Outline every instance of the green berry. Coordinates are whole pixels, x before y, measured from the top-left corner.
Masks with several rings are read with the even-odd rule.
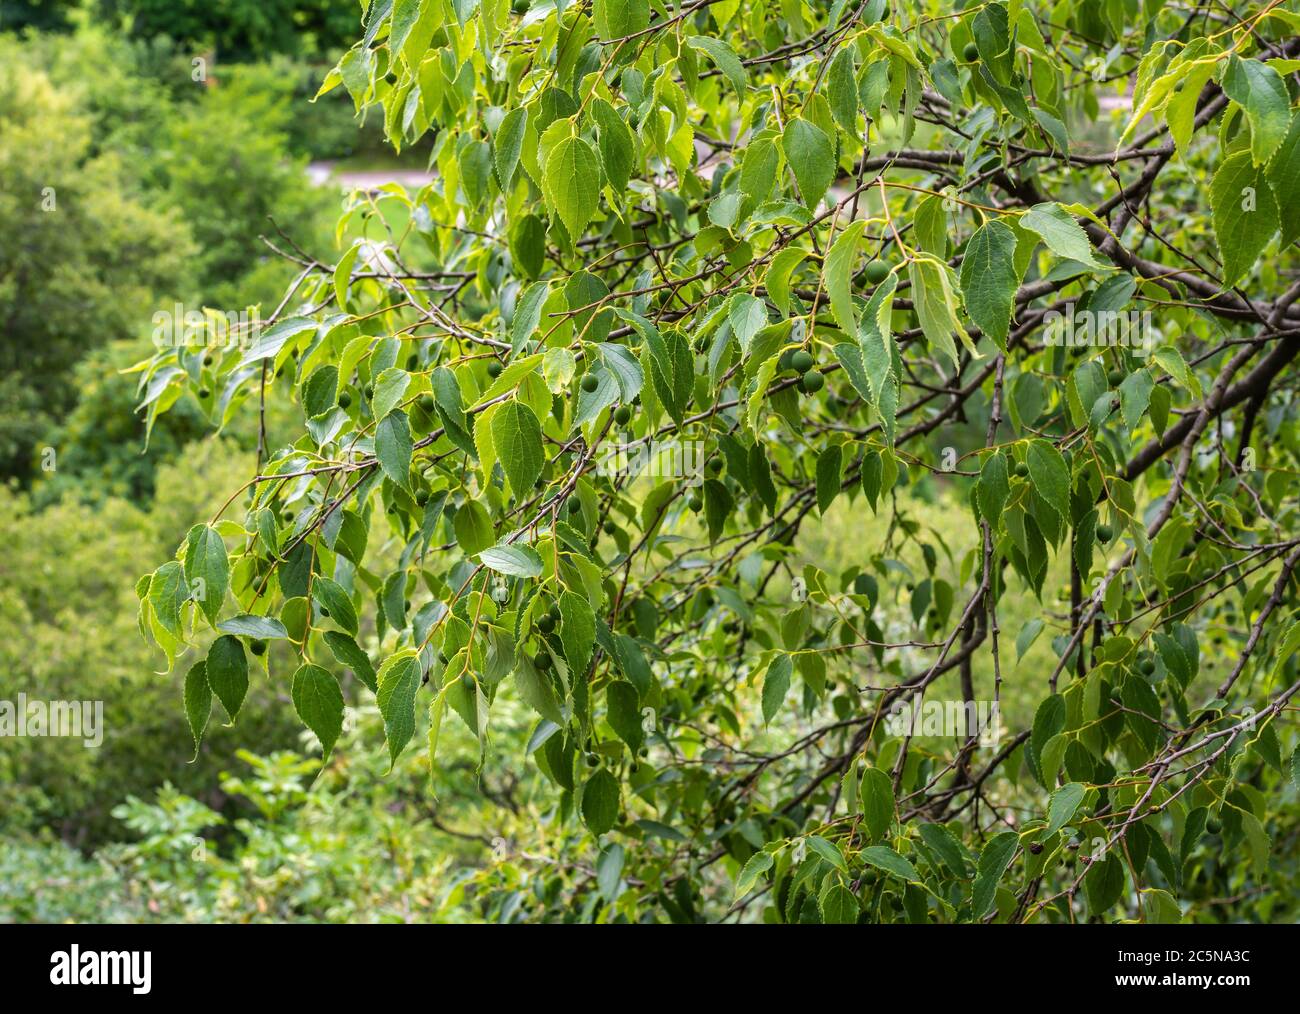
[[[339,407],[345,410],[350,407],[352,400],[350,394],[345,391],[339,394],[337,401]]]
[[[209,398],[211,393],[209,389],[204,387],[199,390],[198,394],[201,399],[205,399]]]
[[[414,498],[417,505],[424,507],[429,501],[431,495],[429,489],[420,489],[416,491]]]
[[[551,633],[555,628],[555,620],[547,613],[538,618],[537,623],[538,629],[543,633]]]
[[[697,494],[691,496],[688,502],[688,505],[691,511],[698,513],[703,508],[704,504],[703,499]]]
[[[567,503],[567,509],[570,514],[576,515],[580,513],[582,509],[581,501],[577,497],[570,499]]]
[[[794,352],[791,358],[791,364],[793,369],[800,374],[805,373],[812,369],[814,362],[813,356],[805,350],[800,349]]]
[[[1028,477],[1029,473],[1028,465],[1024,462],[1018,462],[1015,466],[1015,473],[1017,477],[1024,478]]]
[[[211,366],[213,363],[213,356],[209,353],[210,354],[205,354],[202,361],[204,366]]]
[[[557,605],[553,604],[548,610],[547,614],[554,623],[558,623],[561,618],[561,613]]]
[[[627,425],[631,418],[631,409],[625,405],[620,405],[615,411],[614,418],[617,425],[622,426]]]
[[[550,654],[545,651],[539,651],[534,655],[533,660],[534,666],[540,670],[548,670],[552,664],[552,660]]]
[[[1096,537],[1099,542],[1104,545],[1108,543],[1112,540],[1114,534],[1112,528],[1108,525],[1103,523],[1096,526]]]
[[[803,373],[801,377],[800,383],[803,390],[808,393],[814,393],[822,389],[825,384],[825,378],[823,374],[815,370],[810,370]]]
[[[973,62],[978,59],[979,53],[978,48],[974,42],[965,45],[962,56],[967,63]]]
[[[488,376],[494,379],[500,376],[503,370],[503,366],[500,361],[493,359],[487,365]]]
[[[259,639],[255,639],[250,644],[250,649],[253,654],[257,656],[263,655],[267,649],[267,645],[266,641]]]
[[[368,399],[372,399],[374,392],[374,388],[372,384],[367,384],[364,389],[364,396]]]
[[[598,378],[591,374],[587,374],[583,379],[581,383],[582,390],[588,393],[592,393],[596,391],[599,386]]]
[[[1113,369],[1107,374],[1107,379],[1110,386],[1115,387],[1119,386],[1125,377],[1122,371],[1118,369]]]
[[[890,272],[889,267],[885,262],[877,260],[867,264],[863,272],[866,279],[871,285],[877,285],[884,281]]]
[[[706,469],[713,475],[718,475],[722,472],[724,465],[722,458],[718,457],[713,457],[707,462]]]
[[[590,767],[594,767],[598,765],[599,759],[595,753],[588,753],[585,758],[586,764]]]
[[[528,12],[530,5],[529,0],[514,0],[512,7],[513,12],[517,15],[522,15]]]
[[[436,405],[435,400],[431,394],[426,393],[420,396],[417,403],[420,409],[427,414],[431,414],[435,411]]]
[[[793,361],[794,350],[786,350],[780,356],[778,360],[778,369],[783,372],[793,370],[792,359]]]

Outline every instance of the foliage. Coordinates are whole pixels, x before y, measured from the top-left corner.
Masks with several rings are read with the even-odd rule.
[[[64,921],[171,922],[401,921],[417,911],[427,918],[454,919],[462,893],[448,856],[432,863],[415,850],[436,848],[427,831],[412,831],[380,806],[361,807],[350,796],[308,776],[318,765],[286,750],[263,757],[240,751],[240,774],[221,774],[222,791],[251,814],[231,821],[167,783],[150,804],[132,796],[112,811],[115,818],[138,836],[134,842],[108,845],[86,859],[62,843],[29,838],[0,853],[0,922]]]
[[[84,499],[110,491],[148,494],[158,458],[194,437],[200,414],[184,407],[152,437],[162,454],[141,459],[146,428],[130,423],[133,390],[116,372],[138,359],[156,327],[149,311],[212,307],[231,312],[277,299],[295,269],[273,256],[258,236],[275,233],[270,220],[301,242],[313,243],[336,206],[333,193],[313,187],[292,147],[288,102],[295,82],[250,68],[233,72],[222,88],[206,89],[184,77],[184,95],[152,74],[161,52],[98,28],[84,24],[68,35],[0,36],[0,166],[7,184],[0,200],[0,228],[17,239],[0,250],[0,312],[7,324],[0,352],[0,473],[28,480],[49,471],[48,447],[60,457],[59,473],[37,498],[45,503],[74,481]],[[88,474],[103,474],[108,484],[84,484]],[[103,65],[103,73],[84,74],[89,62]]]
[[[104,18],[124,21],[132,35],[147,38],[162,34],[186,46],[210,46],[224,57],[243,58],[281,53],[317,54],[348,45],[356,16],[355,5],[334,0],[224,0],[220,4],[196,0],[97,0]]]
[[[301,407],[297,437],[265,451],[221,518],[194,528],[139,587],[141,624],[174,667],[197,736],[209,715],[240,712],[246,687],[270,677],[329,748],[347,702],[378,706],[389,764],[423,751],[437,792],[444,727],[464,726],[485,773],[530,761],[554,788],[548,851],[565,875],[523,855],[493,871],[503,897],[538,920],[985,921],[1294,919],[1297,677],[1294,378],[1300,117],[1293,108],[1300,44],[1294,5],[915,4],[710,1],[672,9],[638,0],[575,4],[375,0],[356,44],[325,81],[382,120],[395,147],[432,135],[438,180],[413,196],[394,186],[345,208],[338,257],[298,257],[305,275],[277,320],[244,349],[165,350],[140,368],[147,418],[198,386]],[[940,704],[942,717],[1004,696],[1028,702],[989,729],[902,726],[905,707]],[[864,534],[835,556],[803,557],[798,536],[838,509]],[[921,525],[911,516],[911,487],[948,497],[942,523]],[[523,704],[535,714],[525,747],[496,734],[501,715]],[[628,467],[626,453],[668,448],[668,468]],[[340,693],[323,694],[317,667],[340,678]]]
[[[221,805],[215,775],[250,738],[265,750],[293,745],[292,718],[273,705],[274,688],[254,686],[239,733],[214,720],[198,763],[185,765],[193,754],[193,740],[181,711],[179,689],[160,675],[134,621],[133,577],[142,557],[166,551],[194,520],[217,509],[217,493],[247,467],[244,459],[224,442],[212,442],[159,469],[156,495],[146,509],[106,492],[91,505],[71,496],[36,511],[26,495],[0,490],[0,538],[6,548],[0,559],[0,670],[8,675],[0,699],[14,704],[18,691],[37,701],[102,701],[103,745],[88,750],[79,739],[0,736],[0,831],[12,832],[36,826],[48,828],[77,846],[91,846],[117,829],[109,811],[129,793],[147,794],[167,779],[212,805]],[[89,473],[80,480],[88,488],[99,485]]]
[[[71,407],[76,395],[67,383],[67,373],[87,347],[129,332],[146,314],[157,292],[176,293],[185,278],[184,259],[192,252],[186,231],[173,212],[150,206],[136,187],[122,181],[127,172],[117,155],[92,151],[92,123],[70,95],[16,57],[16,44],[0,36],[0,176],[5,182],[0,197],[0,233],[8,238],[0,249],[0,317],[5,323],[0,358],[0,474],[28,474],[40,456],[39,438],[57,416]]]

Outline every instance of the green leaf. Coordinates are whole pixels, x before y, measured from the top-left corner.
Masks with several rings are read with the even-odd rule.
[[[560,633],[566,659],[575,678],[585,678],[596,635],[596,621],[594,613],[586,597],[566,590],[560,597],[561,628]]]
[[[1070,478],[1069,469],[1063,457],[1053,444],[1043,439],[1034,439],[1029,442],[1026,459],[1029,470],[1029,480],[1039,496],[1053,508],[1064,522],[1070,518]]]
[[[1002,452],[996,452],[988,456],[982,467],[977,488],[980,513],[995,531],[1000,523],[1002,511],[1009,495],[1009,472],[1006,457]]]
[[[957,316],[957,297],[953,273],[947,265],[929,256],[919,256],[912,259],[909,269],[914,307],[921,329],[931,346],[944,353],[955,367],[959,362],[953,335],[958,335],[966,345],[971,345],[970,338]]]
[[[1283,77],[1270,66],[1253,59],[1243,59],[1233,56],[1229,60],[1222,84],[1223,92],[1245,109],[1251,128],[1251,152],[1254,165],[1259,166],[1269,161],[1287,134],[1291,121],[1290,99]]]
[[[209,622],[215,624],[228,587],[229,569],[227,554],[223,540],[215,529],[206,525],[196,525],[188,532],[184,571],[189,597],[196,601]]]
[[[807,250],[795,247],[785,247],[776,254],[769,265],[765,278],[765,284],[770,300],[787,316],[790,312],[790,279],[794,269],[809,255]]]
[[[303,664],[292,677],[291,695],[294,707],[300,719],[320,740],[323,750],[323,760],[327,760],[342,729],[344,706],[343,696],[335,677],[323,668],[312,664]]]
[[[811,835],[805,839],[809,848],[841,872],[848,874],[848,868],[840,848],[824,838],[816,835]]]
[[[600,168],[597,156],[588,143],[579,137],[569,137],[560,141],[552,150],[547,160],[545,172],[551,200],[572,242],[576,243],[599,207]]]
[[[1066,717],[1066,707],[1064,699],[1060,694],[1052,694],[1043,700],[1036,711],[1028,747],[1028,754],[1031,764],[1031,768],[1037,776],[1039,772],[1039,759],[1048,742],[1061,732],[1064,728]],[[1040,781],[1045,781],[1040,775]]]
[[[717,67],[728,79],[737,92],[743,94],[748,83],[744,67],[732,48],[721,39],[701,36],[688,36],[685,40],[688,45],[707,54]]]
[[[159,625],[168,633],[178,639],[182,638],[180,610],[183,602],[187,596],[181,564],[172,560],[158,568],[152,576],[149,588],[149,601]]]
[[[1052,793],[1048,810],[1048,823],[1043,837],[1050,837],[1071,821],[1084,797],[1086,791],[1084,786],[1076,782],[1072,782],[1058,788]]]
[[[1223,284],[1228,287],[1236,285],[1255,263],[1280,226],[1279,210],[1264,169],[1253,163],[1251,153],[1240,151],[1225,159],[1215,173],[1210,185],[1210,203],[1215,236],[1223,264]]]
[[[1121,411],[1126,427],[1131,431],[1137,426],[1150,403],[1151,393],[1154,387],[1154,381],[1149,370],[1143,368],[1132,373],[1122,381],[1119,390],[1121,402]]]
[[[1016,237],[1011,228],[997,220],[989,220],[973,235],[967,245],[961,268],[960,281],[967,311],[973,322],[1005,352],[1018,280],[1015,263]]]
[[[394,410],[387,415],[378,423],[375,439],[375,451],[382,471],[395,484],[403,488],[409,488],[412,441],[407,417],[403,412]]]
[[[760,877],[774,866],[774,858],[770,852],[760,850],[752,855],[746,863],[737,879],[734,896],[734,900],[738,901],[756,886]]]
[[[790,655],[782,653],[773,658],[768,667],[763,681],[762,694],[762,711],[765,723],[770,724],[772,719],[779,711],[790,688],[793,665]]]
[[[414,700],[423,676],[417,652],[406,650],[390,657],[382,664],[377,674],[377,703],[384,722],[385,736],[389,752],[391,770],[401,752],[414,734]]]
[[[503,191],[508,191],[514,179],[524,142],[528,119],[528,110],[521,106],[510,110],[502,120],[493,139],[493,153],[498,182]]]
[[[353,637],[341,631],[325,631],[322,637],[338,662],[352,669],[355,674],[372,693],[377,691],[377,677],[370,658],[359,646]]]
[[[500,405],[491,420],[491,433],[494,445],[515,499],[522,500],[529,494],[545,463],[541,427],[536,415],[530,407],[516,400],[510,400]]]
[[[1018,844],[1018,835],[1014,832],[1003,832],[988,840],[981,852],[977,865],[977,872],[972,891],[972,921],[981,921],[991,910],[998,886],[1013,857]]]
[[[283,623],[273,617],[248,614],[243,614],[220,622],[216,628],[228,634],[264,639],[288,639],[289,634]]]
[[[617,679],[610,682],[606,687],[607,709],[607,719],[611,727],[634,753],[640,749],[644,739],[640,710],[640,696],[635,687],[628,681]]]
[[[853,46],[840,47],[831,63],[826,76],[826,85],[827,97],[836,123],[846,132],[852,134],[856,133],[859,93],[856,77]]]
[[[1092,863],[1084,877],[1084,887],[1088,902],[1089,913],[1094,916],[1101,914],[1118,902],[1123,894],[1126,877],[1122,860],[1112,852],[1100,861]]]
[[[863,849],[859,854],[859,858],[872,866],[882,870],[889,874],[910,882],[920,882],[920,878],[912,864],[905,858],[888,846],[874,845]]]
[[[248,690],[248,669],[247,660],[242,642],[235,636],[227,634],[216,639],[209,648],[206,663],[206,677],[212,691],[224,707],[232,724],[236,718]]]
[[[513,577],[532,578],[540,576],[543,570],[543,562],[535,550],[526,546],[515,546],[502,543],[483,551],[479,556],[480,561],[491,570]]]
[[[865,227],[864,220],[856,220],[847,227],[835,241],[826,256],[823,268],[823,282],[830,298],[832,311],[841,328],[851,340],[858,336],[858,325],[852,298],[852,275],[858,252],[859,243]]]
[[[1291,121],[1287,135],[1267,167],[1267,173],[1279,210],[1282,247],[1289,247],[1300,235],[1300,110],[1297,110]]]
[[[496,540],[491,519],[485,507],[476,500],[467,500],[455,513],[453,528],[457,543],[466,556],[473,557],[492,546]]]
[[[1038,234],[1053,253],[1061,257],[1077,261],[1090,267],[1105,268],[1095,257],[1094,250],[1083,229],[1061,205],[1051,202],[1036,205],[1019,218],[1019,226]]]
[[[601,768],[590,777],[583,788],[581,806],[583,821],[594,835],[600,836],[610,831],[618,820],[621,798],[621,793],[619,783],[608,769]]]
[[[1017,661],[1021,660],[1044,628],[1044,620],[1034,617],[1027,621],[1016,638]]]
[[[537,669],[527,655],[521,653],[516,664],[515,681],[521,698],[542,717],[560,726],[566,723],[549,676]]]
[[[823,923],[830,925],[846,925],[855,923],[859,912],[859,905],[857,899],[851,891],[842,884],[833,881],[826,884],[818,898]]]
[[[832,444],[824,449],[818,457],[816,467],[816,491],[819,514],[824,515],[840,492],[843,463],[843,454],[842,445]]]
[[[644,30],[649,24],[649,0],[593,0],[592,9],[594,21],[600,38],[604,40],[621,39]]]
[[[863,771],[860,786],[860,794],[865,824],[869,837],[874,840],[885,839],[894,822],[896,806],[892,779],[888,773],[876,767],[868,767]]]
[[[834,150],[831,140],[820,127],[800,117],[793,119],[786,125],[782,137],[782,145],[798,185],[802,201],[806,207],[812,208],[818,205],[834,178],[835,172]]]
[[[316,575],[312,582],[312,597],[319,606],[328,610],[330,619],[355,638],[359,632],[359,621],[352,601],[345,589],[335,581],[322,575]]]
[[[762,300],[748,293],[739,293],[731,299],[728,314],[728,321],[740,344],[743,356],[748,357],[753,337],[768,324],[767,310]]]
[[[517,352],[525,347],[525,344],[539,326],[544,306],[550,294],[549,281],[538,281],[529,286],[520,299],[511,322],[511,337],[512,349]]]
[[[206,677],[206,661],[199,661],[192,666],[187,673],[184,685],[184,709],[194,739],[195,751],[192,760],[197,760],[204,730],[209,720],[213,695]]]
[[[919,831],[923,840],[958,877],[964,879],[966,875],[967,865],[963,848],[947,827],[939,824],[929,823],[920,825]]]
[[[382,372],[374,383],[374,394],[372,400],[372,410],[374,418],[382,420],[386,416],[398,405],[410,382],[410,376],[406,371],[399,368],[391,368]]]

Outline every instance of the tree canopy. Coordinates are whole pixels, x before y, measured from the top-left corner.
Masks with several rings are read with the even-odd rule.
[[[275,400],[299,405],[302,425],[291,444],[259,446],[257,472],[138,586],[141,626],[175,668],[196,743],[217,714],[237,719],[251,680],[273,680],[329,758],[351,704],[377,703],[390,761],[421,751],[439,792],[439,732],[452,720],[474,733],[483,770],[531,766],[548,783],[558,875],[516,856],[496,866],[494,888],[541,919],[579,910],[600,920],[933,921],[1217,920],[1216,897],[1241,896],[1254,919],[1294,916],[1297,670],[1295,491],[1300,300],[1300,18],[1293,3],[936,2],[371,0],[354,46],[327,77],[401,149],[431,138],[434,182],[413,192],[393,184],[348,198],[333,254],[271,237],[300,273],[265,318],[164,348],[137,369],[148,420],[190,398],[218,428]],[[858,535],[848,554],[818,555],[817,527],[840,510]],[[528,734],[506,752],[493,720],[517,703],[531,714]],[[942,503],[942,522],[919,520],[917,500]]]

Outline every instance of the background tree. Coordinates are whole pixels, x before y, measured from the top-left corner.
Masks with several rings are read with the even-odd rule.
[[[500,918],[990,921],[1165,920],[1293,917],[1296,839],[1294,513],[1300,119],[1293,108],[1300,54],[1294,5],[907,4],[596,1],[591,4],[371,2],[360,39],[325,81],[382,120],[399,148],[433,133],[437,180],[412,196],[396,186],[352,199],[339,226],[365,231],[336,255],[285,248],[300,272],[270,325],[245,347],[167,350],[140,367],[148,416],[199,387],[260,406],[296,400],[303,425],[289,442],[259,441],[256,473],[138,587],[141,623],[175,668],[196,739],[214,716],[238,716],[248,687],[272,679],[331,758],[348,703],[376,702],[392,764],[418,744],[440,789],[439,742],[448,722],[465,727],[485,772],[520,764],[493,746],[500,720],[521,704],[534,712],[524,752],[552,787],[542,834],[565,873],[509,859],[481,877],[479,903]],[[1005,727],[996,742],[899,721],[923,704],[1000,706]],[[814,556],[819,518],[838,510],[854,519],[853,555]],[[627,468],[626,454],[668,449],[670,468]]]

